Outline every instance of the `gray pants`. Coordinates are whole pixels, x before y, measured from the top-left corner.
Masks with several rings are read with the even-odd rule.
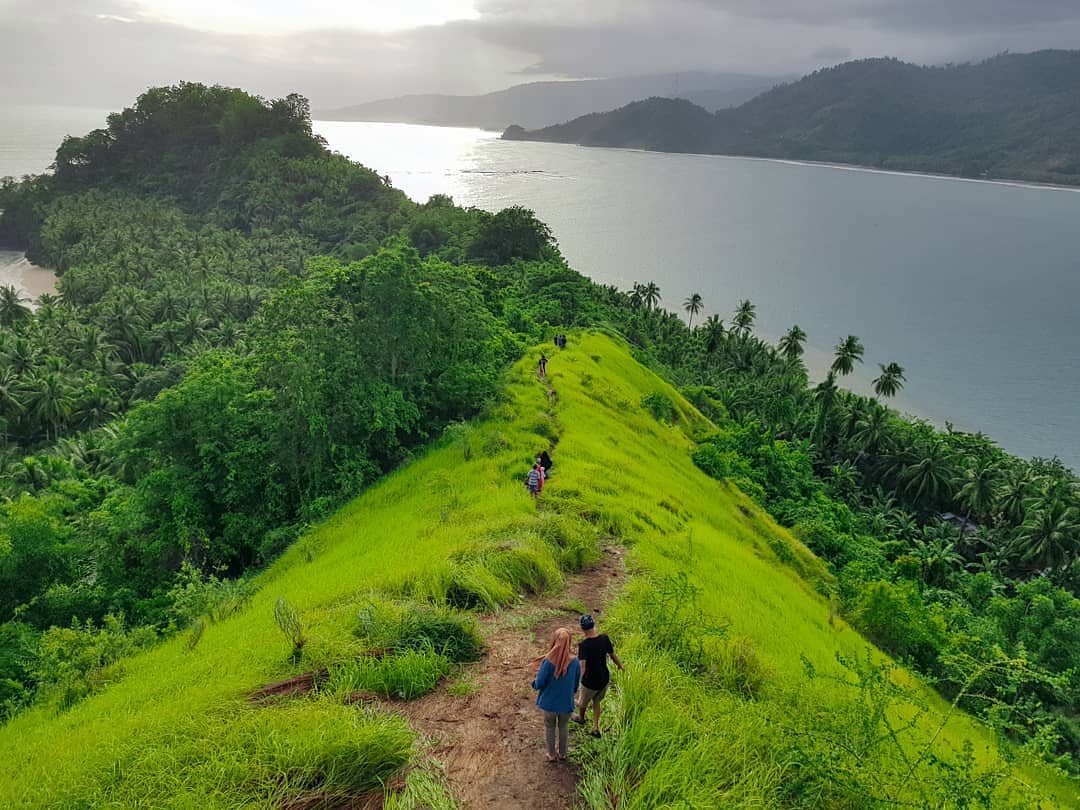
[[[553,758],[557,755],[561,758],[566,756],[568,744],[568,724],[571,713],[559,713],[544,711],[544,718],[546,729],[546,742],[548,755]],[[556,753],[555,736],[558,729],[558,751]]]

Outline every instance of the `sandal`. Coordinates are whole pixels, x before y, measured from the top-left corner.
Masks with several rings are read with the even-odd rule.
[[[600,738],[602,735],[600,731],[595,729],[589,732],[589,736],[595,737],[596,738]]]

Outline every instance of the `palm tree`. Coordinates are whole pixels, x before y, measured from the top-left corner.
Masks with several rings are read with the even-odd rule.
[[[802,356],[804,352],[803,344],[807,338],[807,334],[796,324],[791,327],[781,338],[778,344],[778,348],[785,358],[790,360],[794,360]]]
[[[725,330],[722,319],[717,315],[713,314],[707,318],[704,325],[704,334],[706,350],[710,353],[715,352],[720,346],[725,335]]]
[[[700,312],[703,306],[703,301],[702,296],[698,293],[694,293],[683,302],[684,309],[689,315],[688,328],[692,329],[693,318]]]
[[[37,365],[40,359],[40,351],[34,343],[24,337],[19,337],[8,345],[4,351],[4,358],[15,374],[26,375]]]
[[[916,460],[902,469],[899,476],[900,483],[904,485],[904,490],[915,503],[921,503],[925,506],[931,506],[951,496],[955,478],[953,458],[947,444],[941,439],[936,437],[924,445],[918,448]]]
[[[981,459],[974,466],[965,469],[961,478],[962,484],[956,496],[960,506],[966,510],[965,522],[973,515],[982,522],[993,513],[998,488],[999,468],[996,463],[988,459]]]
[[[55,438],[69,417],[73,404],[70,388],[60,372],[51,370],[33,373],[27,382],[25,404],[29,412],[36,422],[44,426],[46,437],[50,439]]]
[[[1024,462],[1009,469],[999,487],[996,497],[997,505],[1001,515],[1014,526],[1023,523],[1026,517],[1026,508],[1035,491],[1036,477],[1030,466]]]
[[[856,462],[864,455],[876,455],[881,449],[887,449],[891,441],[890,425],[891,421],[891,412],[875,400],[862,415],[861,419],[857,422],[855,431],[851,437],[852,444],[859,452]]]
[[[835,347],[836,355],[830,370],[845,376],[853,371],[855,362],[862,362],[864,348],[859,338],[850,334]]]
[[[24,298],[13,285],[0,286],[0,325],[11,326],[30,317],[32,311],[28,305],[28,299]]]
[[[838,394],[835,376],[830,370],[825,379],[814,390],[813,397],[818,406],[818,416],[812,434],[818,442],[822,443],[830,415]]]
[[[892,397],[901,390],[906,379],[904,375],[904,368],[895,362],[891,362],[887,365],[879,364],[882,374],[873,381],[873,389],[879,396]]]
[[[28,304],[28,299],[21,296],[13,284],[0,287],[0,326],[12,326],[20,321],[25,321],[33,313]]]
[[[3,420],[3,429],[0,433],[0,437],[6,441],[7,429],[13,418],[23,413],[23,392],[20,377],[8,366],[0,367],[0,420]]]
[[[741,335],[746,336],[751,330],[756,318],[756,307],[748,298],[740,302],[734,314],[733,321],[737,330]]]
[[[965,561],[956,549],[955,543],[933,530],[928,528],[924,533],[924,537],[916,540],[915,547],[912,551],[913,555],[919,559],[924,579],[928,584],[938,586],[944,584],[951,572],[961,567]]]
[[[1080,518],[1075,507],[1067,506],[1064,501],[1054,500],[1029,516],[1021,526],[1015,541],[1014,549],[1021,561],[1036,570],[1052,569],[1059,570],[1067,568],[1080,550]]]
[[[642,299],[644,304],[648,310],[655,310],[662,298],[660,289],[655,282],[650,281],[642,287],[641,292]]]

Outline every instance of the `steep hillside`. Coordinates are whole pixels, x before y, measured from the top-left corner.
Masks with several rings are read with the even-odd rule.
[[[725,806],[852,807],[899,801],[958,807],[948,796],[984,796],[995,806],[1053,806],[1077,801],[1076,792],[1040,767],[1002,764],[989,735],[969,719],[955,715],[902,671],[872,669],[886,661],[829,610],[827,568],[736,489],[708,478],[689,460],[694,438],[710,431],[709,422],[613,337],[572,334],[569,350],[552,354],[546,383],[535,376],[536,349],[507,374],[502,394],[482,422],[452,430],[441,444],[382,481],[301,539],[261,577],[252,598],[213,612],[200,635],[185,634],[103,671],[95,693],[61,711],[33,708],[0,729],[0,805],[7,807],[340,807],[426,756],[403,719],[355,701],[372,691],[415,695],[451,669],[446,657],[403,636],[396,646],[372,631],[390,615],[428,615],[432,605],[451,609],[444,622],[462,622],[460,610],[491,610],[559,586],[564,572],[588,566],[602,541],[626,544],[632,578],[608,624],[629,667],[617,682],[613,734],[575,746],[582,764],[582,795],[591,807],[712,806],[723,795]],[[390,807],[452,806],[429,769],[419,768],[393,784]],[[535,506],[520,484],[531,455],[552,446],[556,473]],[[317,691],[260,703],[247,698],[259,688],[314,671]],[[541,770],[541,725],[536,720],[537,768]],[[856,669],[873,688],[851,686]],[[528,706],[526,683],[514,700]]]
[[[976,177],[1010,178],[1069,184],[1080,183],[1080,51],[1047,51],[1005,55],[980,63],[945,67],[921,67],[890,59],[872,59],[846,63],[776,87],[738,107],[709,115],[706,110],[688,111],[687,106],[657,99],[533,132],[512,131],[507,137],[614,147],[640,147],[667,151],[716,153],[839,162]],[[649,120],[648,138],[643,141],[640,121]]]

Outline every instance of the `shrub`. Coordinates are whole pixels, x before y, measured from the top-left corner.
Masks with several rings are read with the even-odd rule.
[[[917,589],[910,583],[895,584],[881,581],[866,583],[856,598],[851,617],[854,624],[879,646],[897,656],[910,658],[924,671],[936,671],[938,655],[947,642],[946,624],[938,612],[925,605]]]
[[[250,580],[240,579],[220,579],[214,575],[207,575],[189,563],[185,562],[175,584],[168,594],[171,605],[169,612],[179,626],[184,627],[203,617],[213,622],[220,621],[238,612],[250,602],[255,589]]]
[[[158,635],[150,628],[145,627],[129,632],[126,628],[122,617],[109,614],[100,628],[89,621],[82,623],[74,620],[69,628],[53,627],[41,635],[33,675],[42,693],[52,699],[59,708],[66,709],[108,683],[116,673],[110,673],[110,667],[120,659],[154,642]]]
[[[671,423],[675,421],[676,411],[674,404],[669,397],[659,391],[655,391],[650,393],[643,395],[641,399],[641,405],[648,410],[657,421],[667,423]]]

